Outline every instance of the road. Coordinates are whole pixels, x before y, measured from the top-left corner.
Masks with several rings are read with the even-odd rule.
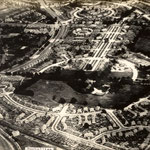
[[[150,3],[145,2],[143,1],[139,1],[142,3],[146,5],[150,6]]]
[[[125,128],[125,126],[120,122],[118,118],[114,115],[113,110],[109,109],[106,109],[107,114],[109,115],[120,128]]]
[[[57,150],[65,150],[62,148],[58,147],[55,145],[49,143],[41,140],[39,139],[37,139],[33,137],[28,135],[22,134],[23,136],[31,141],[34,141],[35,142],[43,145],[43,147],[48,147],[53,148]]]
[[[115,115],[111,109],[106,109],[107,114],[109,115],[120,128],[118,129],[113,130],[111,131],[107,131],[103,133],[102,133],[90,140],[87,140],[81,137],[78,137],[74,135],[70,134],[69,133],[58,130],[57,127],[62,119],[64,117],[68,115],[64,112],[67,110],[68,106],[67,104],[62,110],[55,121],[52,127],[52,130],[64,136],[64,137],[68,137],[73,140],[76,139],[76,141],[83,144],[87,146],[90,146],[94,148],[101,149],[99,150],[103,149],[110,150],[108,149],[113,149],[115,148],[110,148],[106,146],[96,143],[97,140],[105,135],[110,134],[114,132],[120,132],[133,130],[141,127],[150,130],[150,127],[149,126],[145,126],[139,125],[128,127],[124,126]],[[118,146],[118,148],[122,148],[121,146],[113,145],[117,148]],[[140,101],[140,102],[144,100],[143,99],[141,100]],[[84,114],[79,114],[81,115],[85,114],[83,113]],[[90,113],[93,114],[93,113],[94,112]]]
[[[8,71],[14,73],[12,72],[16,72],[20,70],[21,68],[25,70],[31,68],[39,63],[44,61],[52,52],[52,49],[51,48],[55,43],[60,41],[60,39],[63,39],[67,32],[67,25],[61,23],[61,20],[60,22],[61,24],[58,32],[56,36],[53,41],[53,43],[50,43],[40,54],[39,52],[39,56],[37,58],[30,60],[27,62],[21,65],[14,67],[13,68],[8,70]],[[56,15],[52,9],[46,6],[46,5],[43,0],[39,0],[39,1],[43,7],[50,15],[54,17],[55,16],[56,18]],[[57,16],[58,20],[60,19]]]
[[[86,70],[87,65],[90,64],[91,64],[92,68],[91,72],[92,71],[93,71],[97,70],[100,66],[102,62],[104,57],[106,56],[108,52],[111,48],[111,47],[117,38],[119,34],[121,31],[122,27],[121,26],[121,22],[120,24],[116,24],[111,26],[111,27],[108,28],[108,30],[103,36],[102,40],[98,43],[97,48],[92,50],[93,51],[94,51],[93,57],[92,55],[91,57],[93,58],[91,59],[81,66],[82,68],[82,69]],[[105,42],[105,39],[108,39],[108,42]]]
[[[5,137],[0,134],[0,150],[15,150],[13,146]]]
[[[120,63],[124,63],[129,69],[130,67],[133,73],[132,78],[133,82],[134,80],[135,82],[138,77],[138,71],[134,63],[128,61],[123,59],[119,59],[118,62]]]
[[[44,111],[36,109],[34,109],[30,107],[28,107],[19,103],[14,100],[13,99],[13,98],[9,95],[13,93],[11,92],[6,92],[5,89],[7,86],[3,88],[2,87],[2,92],[0,93],[0,97],[4,97],[7,101],[8,102],[9,102],[14,105],[14,106],[19,107],[30,112],[41,113],[45,113],[46,111],[47,110]]]
[[[44,0],[37,0],[40,4],[42,9],[45,9],[53,18],[57,17],[57,16],[51,8],[50,8],[45,4]]]
[[[147,14],[146,11],[143,8],[140,8],[140,7],[136,6],[135,7],[138,8],[134,11],[135,13],[142,15],[144,18],[147,19],[148,21],[150,21],[150,14]],[[142,1],[140,1],[140,3],[144,4],[144,5],[146,5],[150,7],[150,3],[147,3]],[[139,3],[138,1],[135,1],[135,3]],[[132,6],[135,6],[132,4]],[[144,14],[143,14],[144,11]],[[141,10],[142,9],[142,11]],[[143,12],[142,12],[143,11]]]
[[[25,70],[32,67],[36,65],[40,62],[44,61],[52,52],[52,51],[51,47],[53,46],[56,41],[57,43],[57,39],[58,40],[63,36],[63,32],[61,32],[65,30],[65,26],[63,25],[62,25],[58,33],[53,42],[54,43],[50,43],[39,55],[40,56],[34,59],[30,60],[27,62],[23,64],[13,68],[8,71],[11,72],[16,72],[20,70],[22,68]]]
[[[150,100],[148,100],[149,96],[147,97],[138,99],[140,100],[136,102],[134,102],[131,104],[125,107],[124,110],[126,110],[131,109],[133,105],[137,105],[142,102],[150,102]]]
[[[82,11],[84,9],[80,8],[76,8],[75,12],[73,14],[74,17],[80,19],[82,17],[78,16],[78,13]]]
[[[39,71],[37,72],[42,73],[51,68],[54,67],[58,66],[65,63],[65,61],[63,61],[61,62],[47,66],[43,68]]]
[[[21,150],[20,146],[16,143],[12,143],[13,139],[12,141],[11,137],[0,128],[0,150]]]
[[[66,104],[63,108],[61,112],[59,114],[52,126],[52,130],[55,132],[60,134],[67,138],[69,137],[69,139],[73,140],[74,142],[74,140],[78,142],[87,146],[90,146],[97,149],[102,150],[115,150],[111,148],[103,145],[98,144],[92,141],[84,139],[85,138],[78,137],[74,135],[70,134],[69,133],[58,130],[57,127],[61,120],[66,114],[66,110],[68,109],[68,104]]]
[[[68,105],[66,105],[58,115],[58,116],[54,123],[52,127],[52,130],[66,137],[68,137],[73,140],[76,139],[76,141],[85,145],[90,146],[94,148],[101,149],[106,149],[110,150],[109,149],[109,147],[103,146],[105,145],[97,144],[96,142],[97,140],[105,135],[110,134],[114,132],[118,132],[118,133],[120,132],[133,130],[141,127],[150,130],[150,127],[148,126],[139,125],[128,127],[124,126],[120,121],[115,115],[113,112],[115,110],[110,109],[106,109],[107,114],[108,114],[119,127],[120,128],[111,131],[107,131],[98,135],[92,139],[91,140],[87,140],[81,137],[78,137],[69,133],[58,130],[57,127],[64,116],[65,117],[69,115],[66,112],[66,111],[68,107]],[[146,98],[140,99],[138,103],[142,102],[143,101],[148,101],[146,96]],[[122,148],[121,146],[114,145],[115,147]],[[90,112],[91,114],[95,113],[99,113],[97,112]],[[81,113],[83,114],[79,114],[81,115],[85,115],[85,113]],[[72,115],[79,115],[77,114],[69,114]],[[112,148],[110,148],[110,149],[114,149]],[[86,114],[88,114],[87,112]]]
[[[32,107],[28,107],[19,103],[12,99],[9,95],[5,94],[4,97],[6,99],[8,99],[6,100],[14,105],[14,106],[19,107],[22,109],[32,112],[40,113],[44,113],[46,112],[41,110],[30,108]]]
[[[71,19],[63,21],[60,22],[63,24],[70,24],[68,23],[73,22],[74,19],[77,18],[78,18],[78,19],[82,17],[78,16],[78,13],[82,11],[84,9],[77,7],[71,12]]]
[[[57,133],[58,133],[67,138],[69,137],[71,140],[75,140],[80,143],[85,145],[89,146],[102,150],[102,149],[107,150],[113,150],[113,148],[110,148],[106,146],[99,144],[95,143],[96,141],[97,140],[103,136],[104,135],[106,135],[113,132],[118,132],[130,130],[134,129],[138,127],[142,127],[147,128],[149,129],[150,127],[146,126],[135,126],[127,127],[122,124],[118,119],[113,112],[113,110],[107,109],[106,111],[107,113],[114,121],[120,128],[112,131],[110,131],[100,134],[91,140],[87,140],[81,137],[78,137],[74,135],[61,131],[57,129],[58,124],[59,124],[63,117],[65,117],[69,115],[77,115],[79,114],[70,114],[66,113],[67,110],[69,105],[67,103],[63,108],[61,112],[54,115],[58,116],[57,117],[55,121],[52,126],[52,130]],[[22,104],[21,106],[17,103],[15,103],[10,97],[10,99],[6,96],[9,99],[6,99],[12,103],[13,101],[13,104],[18,106],[22,108]],[[92,113],[90,114],[95,114],[100,112],[90,112],[90,113],[84,113],[79,115],[83,115],[87,114],[85,115]],[[140,99],[138,103],[142,102],[143,101],[148,101],[146,96],[146,98]],[[32,109],[24,107],[26,108],[23,108],[29,111],[32,111],[30,110]],[[35,110],[31,110],[35,113],[37,111]],[[42,141],[38,141],[36,142],[41,142]],[[36,141],[36,139],[32,139],[34,140]],[[5,94],[7,95],[6,92]],[[44,145],[46,144],[45,142]],[[14,149],[9,149],[12,150]]]
[[[124,126],[115,115],[113,112],[114,111],[110,109],[106,109],[106,111],[110,117],[114,120],[116,124],[119,124],[117,125],[121,128],[112,131],[108,131],[101,134],[93,138],[92,141],[96,141],[104,135],[105,135],[109,134],[113,132],[117,132],[126,131],[138,128],[138,127],[142,127],[147,129],[150,130],[150,127],[149,126],[139,125],[128,127]],[[125,109],[130,109],[133,105],[137,105],[142,102],[150,102],[147,98],[149,97],[144,97],[146,98],[142,98],[137,102],[133,102],[135,103],[128,105],[130,106],[125,107]]]

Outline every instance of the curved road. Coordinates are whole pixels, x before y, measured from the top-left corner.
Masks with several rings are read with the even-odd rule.
[[[22,148],[18,147],[20,148],[17,147],[19,146],[14,143],[12,143],[12,140],[7,137],[10,136],[6,133],[0,128],[0,150],[17,150],[18,148],[18,150]]]
[[[105,145],[98,144],[92,141],[92,142],[83,138],[79,137],[69,133],[65,132],[62,131],[57,129],[57,127],[63,116],[66,115],[66,110],[68,109],[68,105],[65,105],[62,110],[59,114],[52,126],[52,130],[55,132],[60,134],[63,135],[63,136],[76,141],[83,144],[87,146],[93,147],[100,150],[114,150],[113,148],[105,146]]]
[[[131,68],[133,73],[132,80],[135,81],[136,81],[136,80],[138,77],[138,71],[134,63],[133,63],[129,61],[124,59],[120,59],[119,61],[118,59],[118,62],[126,64],[129,68]]]
[[[0,150],[15,150],[13,146],[4,136],[0,134]]]
[[[20,68],[24,68],[25,70],[29,68],[31,68],[39,63],[43,61],[52,53],[52,49],[51,48],[53,44],[54,46],[54,43],[58,41],[62,38],[63,38],[66,32],[67,32],[67,28],[66,25],[62,24],[60,19],[57,16],[58,15],[54,13],[56,12],[54,11],[50,8],[48,8],[48,5],[47,7],[43,0],[39,0],[39,1],[41,5],[51,16],[56,17],[57,17],[58,20],[60,21],[61,25],[57,34],[55,38],[54,39],[53,43],[50,43],[39,55],[39,57],[32,60],[30,60],[21,65],[12,67],[13,68],[8,71],[11,72],[16,72],[20,70]]]

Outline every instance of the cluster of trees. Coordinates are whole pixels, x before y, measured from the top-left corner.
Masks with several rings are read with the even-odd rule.
[[[74,97],[73,97],[69,100],[64,99],[66,98],[60,98],[58,102],[58,103],[63,104],[67,103],[74,104],[80,104],[84,106],[87,106],[88,104],[89,103],[85,100],[81,101],[79,101]]]
[[[120,42],[119,42],[114,46],[118,49],[115,51],[114,50],[114,55],[116,56],[125,54],[127,50],[132,50],[133,52],[134,48],[134,47],[139,38],[140,37],[143,30],[143,28],[141,26],[131,25],[129,29],[125,29],[125,34],[120,37],[124,40],[120,40]]]
[[[81,7],[81,2],[80,4],[79,0],[74,0],[74,1],[69,3],[69,6],[72,7]]]
[[[52,17],[49,13],[42,9],[37,9],[38,12],[46,16],[46,19],[44,19],[44,22],[49,24],[53,24],[57,21],[57,17]]]
[[[6,52],[7,51],[8,54],[11,54],[11,57],[8,58],[5,64],[1,64],[1,70],[11,67],[16,64],[20,64],[28,60],[29,60],[30,56],[34,54],[37,49],[38,48],[39,48],[45,43],[49,36],[50,35],[47,35],[39,34],[38,37],[36,35],[32,34],[27,34],[23,33],[23,34],[18,35],[20,36],[4,39],[6,38],[1,39],[1,41],[0,45],[2,46],[1,53],[4,52],[4,48]],[[27,47],[22,50],[20,50],[23,45],[27,45],[25,46]],[[7,55],[6,53],[5,55]],[[14,58],[15,56],[15,60]],[[31,42],[32,41],[34,42]]]
[[[139,100],[139,98],[145,97],[145,96],[150,94],[148,89],[150,88],[147,86],[143,86],[134,84],[132,85],[127,84],[125,85],[117,91],[116,90],[116,94],[113,95],[112,100],[115,108],[118,109],[122,109],[132,103]]]
[[[63,104],[67,102],[73,104],[74,104],[78,102],[76,98],[73,97],[69,100],[71,101],[68,101],[64,98],[61,97],[59,101],[60,104]]]
[[[139,68],[139,70],[146,72],[150,72],[150,65],[146,66],[140,65]]]

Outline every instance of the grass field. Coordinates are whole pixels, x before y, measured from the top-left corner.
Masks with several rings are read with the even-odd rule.
[[[50,107],[59,105],[59,100],[62,98],[64,98],[68,104],[73,97],[77,99],[77,104],[84,104],[85,100],[88,104],[88,105],[93,106],[100,104],[102,106],[106,108],[109,108],[116,107],[116,104],[120,102],[120,103],[124,105],[125,104],[125,100],[123,103],[121,99],[117,100],[115,98],[114,100],[115,94],[109,94],[102,96],[98,96],[90,94],[83,94],[79,93],[74,90],[69,86],[65,83],[61,81],[54,81],[40,80],[38,81],[29,87],[28,86],[27,90],[31,90],[34,92],[34,96],[24,96],[20,95],[20,97],[24,99],[24,100],[33,101],[40,103],[41,105],[48,106]],[[118,97],[116,98],[118,99]]]

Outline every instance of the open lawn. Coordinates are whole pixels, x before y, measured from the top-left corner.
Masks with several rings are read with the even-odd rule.
[[[75,91],[69,86],[65,83],[61,81],[54,81],[40,80],[38,81],[29,87],[28,86],[27,90],[31,90],[34,92],[34,96],[29,96],[19,95],[19,97],[25,100],[38,102],[40,104],[46,106],[56,106],[58,105],[61,98],[65,99],[68,103],[70,102],[72,98],[76,98],[78,104],[83,104],[86,100],[89,106],[90,105],[96,105],[100,104],[105,107],[111,107],[113,104],[111,98],[112,100],[112,95],[110,94],[106,96],[98,96],[90,94],[82,94]]]
[[[109,93],[105,95],[101,96],[98,96],[90,94],[82,94],[77,92],[65,83],[61,81],[53,81],[43,80],[39,80],[26,89],[27,90],[31,90],[34,92],[34,96],[32,96],[18,95],[23,99],[41,105],[52,107],[59,105],[60,101],[61,98],[65,99],[65,102],[70,103],[71,99],[74,98],[78,101],[75,103],[82,105],[86,105],[86,101],[87,103],[87,105],[93,106],[97,105],[101,105],[102,107],[109,108],[115,108],[119,106],[119,105],[123,107],[133,102],[132,101],[131,95],[133,94],[130,94],[130,96],[126,97],[126,94],[133,93],[133,91],[130,91],[131,88],[127,88],[128,90],[126,90],[125,86],[120,92],[120,90],[116,93]],[[136,88],[137,93],[142,90],[137,87]]]

